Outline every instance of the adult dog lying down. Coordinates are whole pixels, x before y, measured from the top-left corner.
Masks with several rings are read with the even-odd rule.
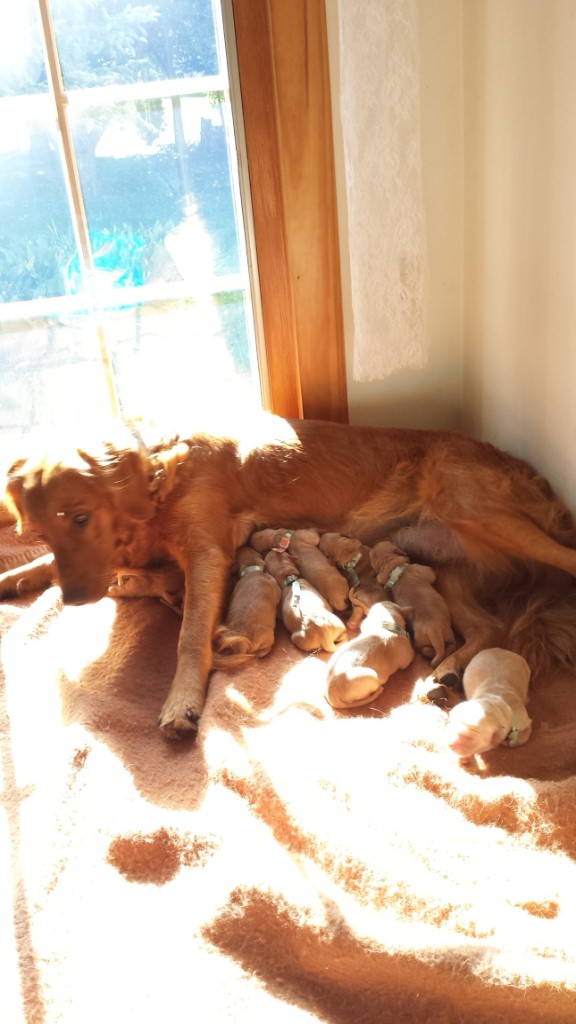
[[[159,719],[168,738],[195,732],[204,703],[211,662],[211,638],[222,615],[234,553],[256,527],[280,524],[294,529],[309,526],[350,535],[372,544],[386,536],[401,536],[404,550],[413,542],[420,562],[427,546],[433,547],[434,564],[445,563],[438,581],[450,607],[454,625],[466,642],[435,669],[437,678],[461,669],[482,647],[501,645],[502,618],[485,612],[475,600],[466,577],[472,565],[475,592],[490,598],[511,578],[524,633],[534,643],[534,615],[525,610],[530,602],[557,603],[546,621],[545,645],[536,654],[557,651],[573,662],[576,649],[576,618],[566,574],[576,575],[576,533],[568,511],[530,466],[484,443],[449,432],[358,427],[313,421],[288,421],[266,416],[237,436],[203,433],[145,442],[140,434],[123,426],[118,437],[85,447],[70,438],[65,447],[20,457],[8,470],[5,501],[22,530],[32,530],[44,538],[54,557],[0,576],[0,598],[47,587],[56,578],[66,604],[81,604],[101,599],[118,574],[130,567],[143,568],[173,559],[184,570],[186,586],[176,674]],[[536,562],[565,571],[540,578]]]

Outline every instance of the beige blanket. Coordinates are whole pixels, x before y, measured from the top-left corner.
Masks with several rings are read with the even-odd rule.
[[[576,1019],[576,683],[565,675],[550,679],[532,694],[533,736],[524,748],[500,748],[464,768],[445,747],[446,714],[412,695],[427,666],[419,660],[392,680],[374,706],[345,714],[333,712],[323,698],[325,658],[300,654],[281,630],[271,656],[235,674],[215,674],[196,744],[168,744],[156,730],[156,719],[174,669],[179,620],[169,609],[150,599],[62,609],[56,588],[33,600],[0,605],[2,688],[1,693],[0,934],[1,960],[0,1019],[7,1024],[157,1024],[161,1021],[385,1024],[519,1021],[568,1024]],[[10,529],[0,533],[0,559],[15,549]]]

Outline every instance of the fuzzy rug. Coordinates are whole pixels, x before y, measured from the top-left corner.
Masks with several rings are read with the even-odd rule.
[[[325,658],[301,654],[280,629],[272,655],[241,672],[214,675],[197,743],[168,744],[156,730],[156,719],[173,674],[180,619],[152,598],[63,609],[56,588],[35,599],[0,605],[1,645],[0,1019],[7,1024],[155,1024],[159,1021],[367,1024],[576,1022],[576,679],[552,677],[532,694],[533,736],[524,748],[500,748],[465,767],[445,748],[446,714],[415,697],[427,666],[420,660],[394,678],[374,706],[347,713],[334,712],[323,699]],[[14,536],[9,528],[0,532],[0,557],[15,554]]]

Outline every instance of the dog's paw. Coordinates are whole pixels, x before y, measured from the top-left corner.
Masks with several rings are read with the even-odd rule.
[[[159,726],[165,738],[172,741],[186,739],[193,739],[197,736],[200,713],[190,704],[184,702],[165,705],[159,719]]]
[[[458,694],[463,693],[463,687],[462,682],[463,674],[463,670],[458,660],[452,656],[448,656],[438,666],[434,668],[432,677],[435,684],[444,686]]]

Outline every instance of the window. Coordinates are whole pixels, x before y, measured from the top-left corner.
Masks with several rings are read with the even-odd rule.
[[[35,0],[22,0],[0,44],[0,119],[2,126],[0,193],[0,333],[1,425],[3,437],[33,424],[96,414],[113,401],[124,415],[157,415],[182,403],[259,397],[257,356],[242,213],[220,9],[209,0],[160,0],[128,6],[123,0],[37,0],[43,15],[41,27]],[[253,199],[270,388],[265,402],[277,412],[345,418],[329,106],[323,3],[318,0],[235,0],[224,5],[238,37],[241,92],[247,129],[249,178]],[[308,154],[295,173],[289,162],[296,131],[300,133],[298,151]],[[51,36],[59,54],[63,81],[51,56]],[[55,108],[59,111],[62,146],[56,129]]]

